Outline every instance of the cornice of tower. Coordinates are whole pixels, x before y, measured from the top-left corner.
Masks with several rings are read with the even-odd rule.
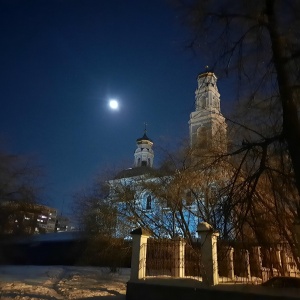
[[[210,110],[204,109],[203,109],[196,111],[190,113],[190,119],[207,118],[215,117],[217,118],[219,117],[224,118],[224,117],[220,112],[218,109],[214,109],[214,108]]]
[[[153,146],[153,142],[149,139],[145,138],[141,138],[136,140],[137,145],[147,144],[148,145]]]
[[[200,74],[199,73],[198,78],[199,78],[211,76],[215,77],[217,79],[216,75],[212,72],[205,72]]]

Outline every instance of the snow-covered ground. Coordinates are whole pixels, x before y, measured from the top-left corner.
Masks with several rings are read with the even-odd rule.
[[[86,267],[68,266],[26,266],[4,265],[0,267],[0,299],[21,299],[32,300],[63,299],[98,299],[125,300],[126,288],[126,283],[129,279],[130,275],[130,269],[120,269],[115,273],[110,272],[109,268]]]

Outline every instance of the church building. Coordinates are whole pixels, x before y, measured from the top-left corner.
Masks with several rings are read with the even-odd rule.
[[[213,72],[207,71],[198,75],[197,80],[198,85],[195,94],[195,111],[191,112],[189,122],[188,120],[189,128],[189,134],[190,146],[199,148],[201,150],[206,151],[217,148],[219,151],[221,147],[226,152],[227,126],[225,120],[221,113],[220,102],[220,96],[217,85],[217,77]],[[144,135],[136,140],[137,147],[134,153],[134,161],[133,168],[146,167],[153,168],[154,155],[153,146],[153,142],[147,135],[147,131],[145,126]]]
[[[167,196],[156,194],[148,189],[149,186],[158,186],[167,187],[171,185],[175,175],[160,176],[158,171],[153,167],[154,159],[153,142],[147,135],[146,126],[142,137],[136,140],[136,149],[134,153],[134,160],[133,167],[126,170],[121,171],[110,183],[112,199],[117,201],[119,216],[118,223],[122,224],[122,229],[127,221],[128,228],[124,229],[128,232],[137,226],[146,225],[153,231],[157,232],[162,231],[163,224],[177,218],[176,208],[172,207],[168,202]],[[208,71],[198,75],[197,80],[198,85],[195,94],[195,111],[191,112],[189,122],[188,120],[189,127],[190,147],[198,149],[201,152],[210,152],[214,150],[222,151],[226,151],[226,123],[220,109],[220,96],[217,86],[217,78],[213,72]],[[176,202],[181,201],[181,218],[183,217],[190,228],[191,232],[196,235],[196,229],[200,218],[198,213],[199,207],[191,201],[190,192]],[[177,231],[173,222],[173,231]],[[143,224],[140,224],[139,220],[143,220]],[[189,191],[193,187],[187,187]],[[200,198],[203,197],[199,191]],[[164,236],[163,232],[160,236]]]

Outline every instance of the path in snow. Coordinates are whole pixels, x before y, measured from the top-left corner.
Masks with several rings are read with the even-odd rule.
[[[121,269],[115,273],[111,273],[108,268],[87,267],[67,266],[25,266],[5,265],[0,267],[0,299],[44,300],[51,299],[98,299],[125,300],[126,287],[126,283],[129,279],[130,275],[130,269]]]

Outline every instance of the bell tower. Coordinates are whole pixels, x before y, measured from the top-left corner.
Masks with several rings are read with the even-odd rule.
[[[153,166],[154,152],[152,148],[153,144],[152,140],[147,137],[146,130],[146,125],[145,123],[144,135],[136,140],[137,148],[135,151],[134,156],[134,167],[139,167],[143,166],[150,167],[152,168]]]
[[[220,109],[220,95],[217,86],[217,78],[213,72],[207,71],[198,75],[197,80],[198,86],[195,92],[195,111],[190,114],[189,126],[190,144],[191,147],[197,147],[201,150],[206,150],[217,149],[222,151],[226,151],[226,142],[227,128],[224,117],[222,115]]]

